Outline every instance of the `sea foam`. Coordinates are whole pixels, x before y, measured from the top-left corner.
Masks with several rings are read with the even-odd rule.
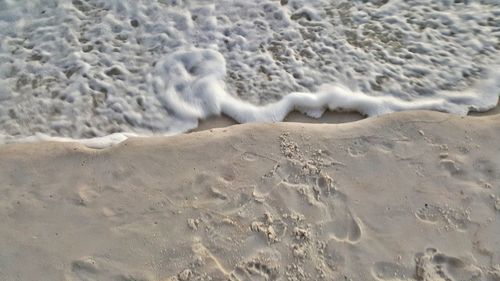
[[[60,0],[16,1],[0,0],[0,69],[0,142],[44,140],[79,140],[93,147],[101,147],[124,140],[129,136],[170,135],[184,132],[197,127],[199,120],[222,113],[241,123],[281,121],[290,111],[297,110],[313,117],[320,117],[325,110],[357,111],[369,117],[397,111],[424,109],[442,111],[464,115],[471,111],[485,111],[497,105],[500,89],[500,3],[496,1],[406,1],[398,0],[344,1],[300,0],[278,1],[265,0],[249,1],[204,1]]]

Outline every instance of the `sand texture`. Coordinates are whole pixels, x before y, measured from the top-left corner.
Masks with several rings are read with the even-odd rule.
[[[198,127],[198,120],[225,114],[240,123],[258,121],[282,121],[290,111],[297,109],[318,118],[326,107],[333,111],[348,110],[371,116],[393,112],[420,109],[443,111],[465,115],[469,110],[481,112],[492,108],[498,103],[500,83],[500,0],[183,0],[0,0],[0,143],[23,140],[34,136],[42,140],[49,136],[82,139],[106,136],[120,132],[134,133],[140,135],[181,133]]]
[[[336,125],[287,123],[241,125],[163,138],[133,138],[109,149],[97,150],[70,143],[15,144],[0,146],[0,280],[52,280],[79,281],[102,280],[130,281],[203,280],[404,280],[440,281],[500,280],[500,116],[463,117],[433,112],[405,112]]]

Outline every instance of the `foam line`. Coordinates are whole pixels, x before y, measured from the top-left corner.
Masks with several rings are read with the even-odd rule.
[[[284,96],[280,101],[262,106],[257,106],[234,97],[224,89],[225,67],[224,58],[217,52],[210,50],[197,50],[181,51],[166,57],[156,69],[157,79],[155,88],[157,95],[161,96],[166,107],[180,117],[186,119],[203,119],[213,115],[224,114],[234,119],[240,123],[255,122],[271,122],[282,121],[292,110],[323,112],[325,108],[334,111],[344,110],[351,111],[356,111],[367,116],[375,116],[399,111],[412,110],[433,110],[465,115],[472,109],[477,110],[486,110],[497,104],[500,88],[498,71],[491,71],[489,78],[482,80],[473,88],[466,91],[454,92],[444,92],[437,98],[422,98],[408,101],[392,96],[371,96],[358,91],[354,91],[341,84],[324,84],[317,93],[294,92]],[[475,93],[482,90],[481,94]]]

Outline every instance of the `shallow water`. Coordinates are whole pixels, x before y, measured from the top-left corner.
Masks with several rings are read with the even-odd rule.
[[[199,119],[223,113],[240,122],[282,120],[290,110],[298,109],[317,118],[328,108],[332,110],[354,110],[370,116],[411,109],[429,109],[464,114],[471,110],[484,111],[497,105],[500,89],[500,0],[469,1],[465,0],[372,0],[356,1],[324,0],[257,0],[253,1],[233,0],[143,0],[42,0],[30,1],[0,0],[0,142],[25,139],[43,139],[47,136],[81,139],[114,135],[101,141],[115,142],[127,137],[120,132],[143,135],[180,133],[196,127]]]

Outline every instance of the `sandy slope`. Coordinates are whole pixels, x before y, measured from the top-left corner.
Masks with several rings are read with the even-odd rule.
[[[131,139],[120,145],[106,150],[93,150],[74,144],[55,143],[7,145],[0,148],[0,280],[292,280],[500,280],[500,116],[462,117],[430,112],[405,112],[341,125],[323,125],[288,123],[260,125],[248,124],[167,138]]]

